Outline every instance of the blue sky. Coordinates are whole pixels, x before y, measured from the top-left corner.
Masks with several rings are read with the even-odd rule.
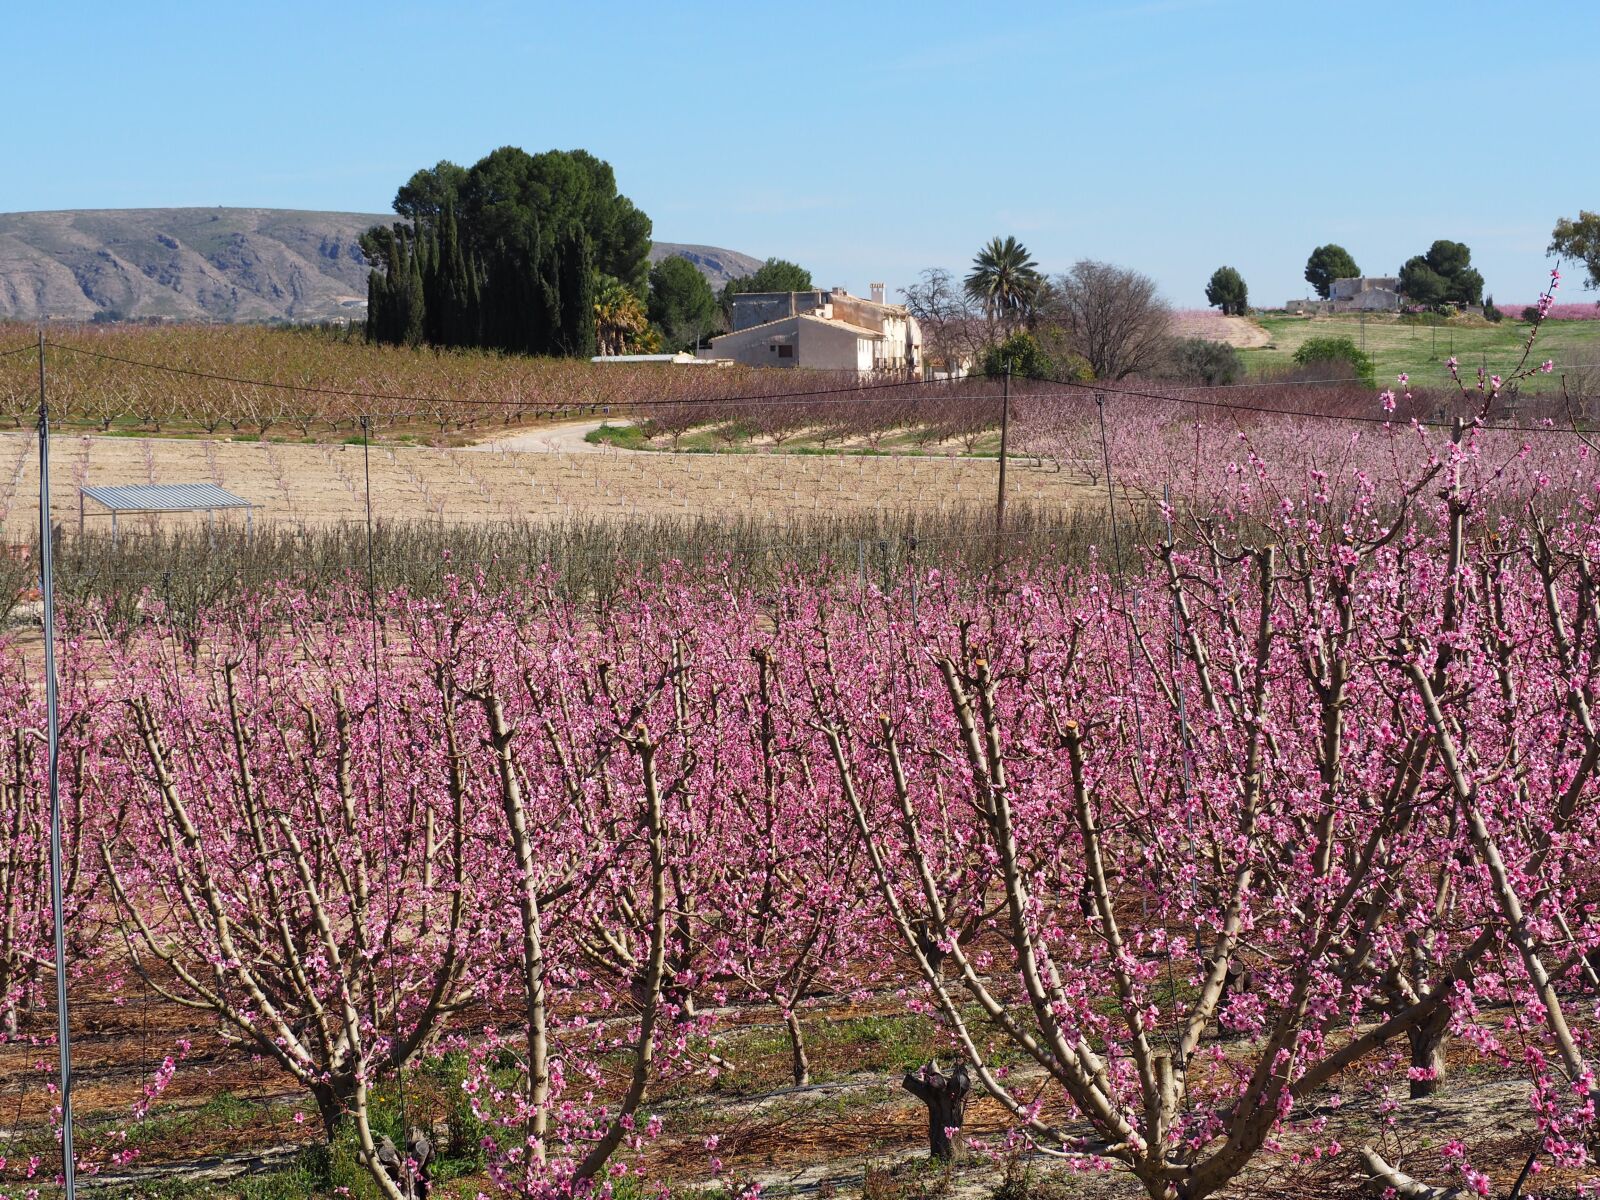
[[[468,164],[495,146],[585,148],[613,163],[622,189],[653,217],[660,240],[708,243],[801,261],[822,285],[904,284],[929,265],[960,270],[991,235],[1015,233],[1050,271],[1091,256],[1148,271],[1178,306],[1200,306],[1210,270],[1225,263],[1241,269],[1258,304],[1306,294],[1302,265],[1313,245],[1339,241],[1368,273],[1388,273],[1440,236],[1468,242],[1493,294],[1505,301],[1531,300],[1545,279],[1544,249],[1555,217],[1600,207],[1600,100],[1591,82],[1600,8],[1589,0],[1545,4],[1168,0],[1112,4],[831,3],[523,4],[467,0],[457,3],[86,4],[9,6],[0,99],[7,111],[0,210],[225,204],[383,212],[410,171],[444,157]]]

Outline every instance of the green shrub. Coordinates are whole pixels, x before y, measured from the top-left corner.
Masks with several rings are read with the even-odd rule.
[[[1243,360],[1236,349],[1229,344],[1196,337],[1174,339],[1160,370],[1160,377],[1184,383],[1214,386],[1237,383],[1243,378],[1245,371]]]
[[[1347,337],[1323,336],[1308,339],[1294,353],[1293,360],[1297,365],[1325,364],[1347,368],[1368,387],[1376,386],[1374,361]]]
[[[1017,378],[1046,379],[1056,377],[1057,364],[1030,333],[1020,332],[986,349],[981,365],[982,373],[993,378],[1005,375],[1009,364],[1011,374]]]
[[[469,1096],[462,1086],[467,1074],[467,1058],[463,1051],[451,1051],[438,1058],[428,1060],[422,1068],[444,1107],[444,1117],[448,1130],[448,1143],[438,1149],[441,1159],[453,1160],[451,1165],[474,1171],[483,1165],[482,1142],[489,1130],[489,1126],[474,1114]]]

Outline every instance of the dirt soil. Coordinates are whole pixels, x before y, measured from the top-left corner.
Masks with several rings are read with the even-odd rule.
[[[465,523],[503,520],[719,514],[784,518],[825,511],[965,507],[993,500],[998,465],[994,460],[805,455],[714,455],[623,452],[582,442],[589,421],[519,435],[514,450],[498,444],[466,450],[373,446],[364,461],[362,445],[314,445],[68,435],[51,439],[52,519],[74,529],[79,521],[78,489],[84,485],[213,482],[256,504],[255,520],[303,527],[364,519],[369,465],[374,516],[383,519],[416,518]],[[0,434],[0,542],[20,542],[34,536],[37,487],[36,442],[24,434]],[[1065,504],[1084,496],[1085,481],[1077,476],[1012,461],[1007,491],[1012,503]],[[120,527],[138,530],[153,518],[123,517]],[[108,518],[90,502],[87,520],[104,523]],[[162,523],[202,518],[161,516]],[[217,520],[242,521],[236,514],[219,514]]]
[[[1191,313],[1179,313],[1174,318],[1174,334],[1184,337],[1197,337],[1228,344],[1240,349],[1262,348],[1273,340],[1268,330],[1247,317],[1228,316],[1208,311]]]

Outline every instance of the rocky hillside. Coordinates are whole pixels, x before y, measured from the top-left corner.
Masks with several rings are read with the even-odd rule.
[[[683,257],[695,265],[707,279],[715,291],[720,291],[729,280],[753,274],[762,264],[762,260],[735,251],[709,246],[657,242],[653,244],[650,257],[653,263],[670,256]]]
[[[0,214],[0,320],[168,319],[202,321],[319,320],[364,315],[367,266],[358,245],[359,234],[373,224],[394,219],[392,215],[239,208],[166,208],[160,209],[86,210]],[[717,247],[656,243],[652,259],[680,253],[702,270],[714,288],[759,266],[759,260]]]

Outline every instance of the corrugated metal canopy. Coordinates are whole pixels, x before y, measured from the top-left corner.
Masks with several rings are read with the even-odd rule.
[[[230,509],[248,509],[257,507],[247,500],[214,484],[201,483],[108,486],[85,486],[80,489],[83,496],[94,500],[114,512],[139,512],[196,511]]]

